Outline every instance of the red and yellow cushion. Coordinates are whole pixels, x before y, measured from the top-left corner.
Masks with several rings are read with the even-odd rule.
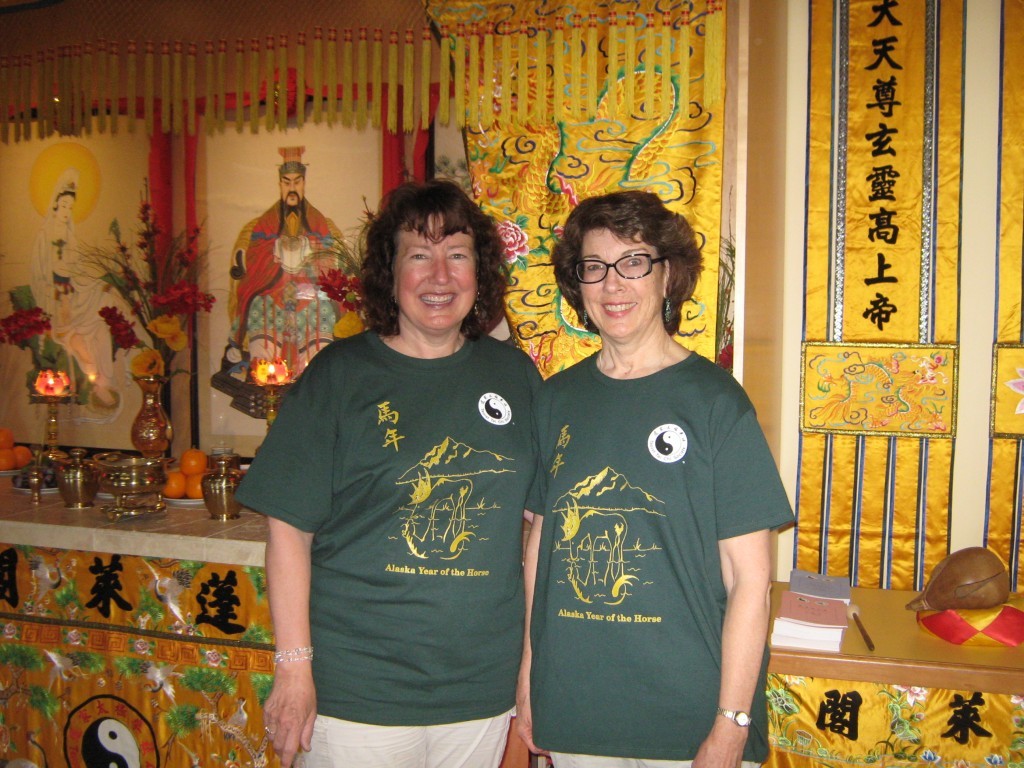
[[[918,611],[917,620],[922,629],[948,642],[959,645],[992,646],[1018,646],[1024,641],[1024,596],[1012,596],[1007,603],[989,609],[949,609],[941,611]]]

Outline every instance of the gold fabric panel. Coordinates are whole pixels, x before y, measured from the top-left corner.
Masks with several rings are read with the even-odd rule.
[[[1024,74],[1024,47],[1018,42],[1024,38],[1024,2],[1014,0],[1003,4],[1003,36],[1006,43],[1002,48],[1002,115],[1000,156],[999,221],[997,276],[996,333],[993,366],[992,440],[989,479],[989,506],[986,524],[986,545],[999,554],[1009,565],[1012,589],[1024,589],[1024,458],[1024,348],[1024,320],[1022,316],[1022,268],[1024,260],[1024,140],[1024,95],[1019,86]]]
[[[769,737],[771,752],[765,768],[817,768],[823,765],[879,765],[894,768],[928,765],[948,765],[963,768],[983,768],[1017,764],[1024,756],[1024,742],[1019,725],[1024,714],[1024,700],[1020,696],[804,677],[771,673],[768,677]]]
[[[912,2],[895,5],[862,0],[814,3],[810,18],[807,234],[801,457],[796,560],[799,567],[850,575],[856,585],[919,589],[933,566],[945,555],[949,516],[952,440],[956,432],[960,140],[963,27],[963,3]]]
[[[802,426],[803,431],[843,432],[857,434],[891,434],[895,436],[952,437],[956,411],[957,356],[955,346],[921,345],[872,345],[807,343],[803,347]]]
[[[0,567],[3,573],[0,601],[0,668],[4,682],[1,755],[16,764],[85,766],[84,754],[101,720],[120,738],[127,757],[137,749],[139,766],[151,768],[162,765],[265,765],[274,757],[262,724],[262,708],[273,681],[273,641],[263,568],[6,544],[0,543]]]
[[[621,189],[644,189],[657,193],[667,205],[686,216],[703,240],[704,270],[693,301],[684,306],[677,342],[714,360],[721,210],[723,122],[720,111],[709,111],[702,98],[706,67],[724,67],[724,45],[718,46],[715,60],[706,62],[703,33],[711,7],[720,24],[725,14],[724,3],[697,4],[690,22],[689,102],[681,103],[680,56],[666,55],[663,46],[678,46],[683,17],[670,16],[667,24],[658,5],[648,2],[631,5],[629,13],[616,13],[614,3],[579,2],[569,18],[546,18],[536,4],[493,6],[455,1],[428,3],[428,12],[442,29],[512,27],[530,36],[524,85],[522,64],[517,69],[517,99],[526,96],[532,103],[529,110],[499,109],[491,126],[466,124],[467,150],[475,197],[500,226],[512,275],[506,308],[515,341],[531,356],[545,377],[595,352],[601,339],[583,330],[577,316],[561,302],[550,267],[550,253],[560,227],[578,200]],[[499,72],[469,72],[470,84],[455,82],[453,87],[491,100],[493,92],[506,90]],[[473,77],[480,77],[479,88],[469,89]],[[724,101],[719,94],[714,110],[720,110]]]

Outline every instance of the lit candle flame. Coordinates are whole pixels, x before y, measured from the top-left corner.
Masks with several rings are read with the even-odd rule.
[[[291,373],[285,360],[278,358],[270,361],[258,358],[251,361],[251,375],[254,382],[260,386],[281,385],[288,383]]]
[[[47,369],[39,372],[34,384],[34,389],[38,394],[46,396],[62,396],[68,393],[71,383],[68,374],[62,370],[54,371]]]

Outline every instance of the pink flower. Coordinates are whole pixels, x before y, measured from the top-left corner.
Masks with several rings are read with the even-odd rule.
[[[224,657],[218,650],[209,649],[204,651],[205,660],[208,665],[212,667],[216,667],[220,666]]]
[[[505,260],[510,264],[529,254],[528,236],[519,225],[511,221],[506,220],[498,225],[497,230],[504,244]]]

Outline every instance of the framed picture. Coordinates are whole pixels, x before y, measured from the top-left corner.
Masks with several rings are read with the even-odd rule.
[[[37,306],[49,316],[50,329],[14,344],[0,344],[0,423],[12,429],[16,442],[43,443],[45,436],[46,407],[29,404],[34,374],[43,368],[67,372],[71,390],[68,404],[60,406],[58,444],[115,449],[130,448],[130,426],[142,399],[127,370],[125,353],[116,350],[99,309],[119,305],[119,298],[90,266],[89,252],[115,246],[111,231],[116,222],[129,242],[154,158],[153,148],[140,123],[134,132],[122,125],[117,135],[93,129],[80,138],[57,137],[0,145],[0,163],[4,176],[0,198],[0,317]]]
[[[381,185],[381,135],[376,131],[308,123],[301,129],[256,134],[227,132],[201,139],[198,154],[201,218],[205,218],[209,248],[208,289],[217,299],[211,314],[200,319],[200,447],[208,451],[231,450],[243,456],[253,456],[266,432],[265,391],[251,381],[249,371],[252,360],[284,359],[292,377],[299,375],[309,362],[333,337],[332,329],[345,312],[316,285],[326,270],[344,268],[369,211],[378,207]]]

